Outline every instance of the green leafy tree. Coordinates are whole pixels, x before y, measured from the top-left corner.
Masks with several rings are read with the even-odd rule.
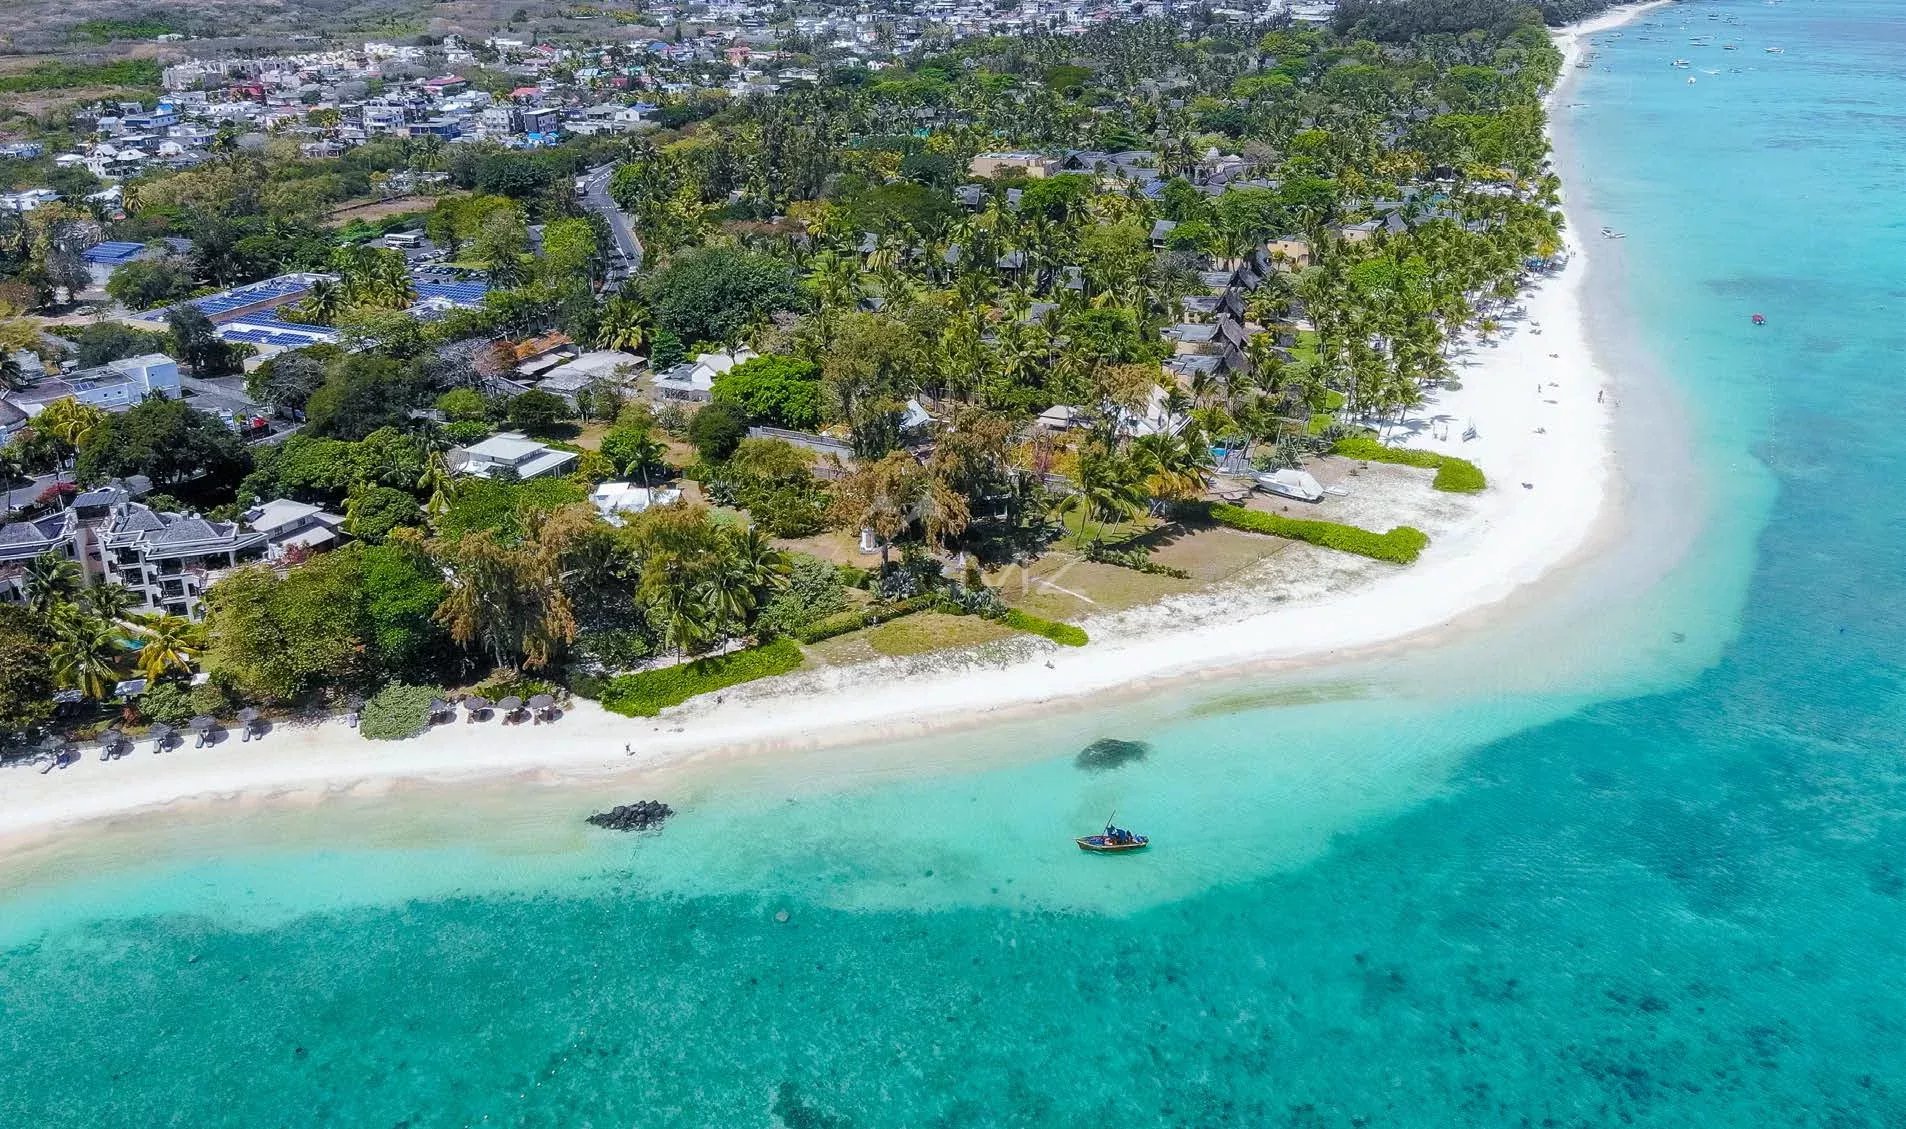
[[[52,716],[55,678],[51,654],[53,633],[45,617],[16,605],[0,604],[0,732],[19,732],[41,725]]]
[[[818,365],[797,358],[770,354],[754,358],[716,376],[713,388],[714,400],[735,404],[752,419],[775,426],[800,430],[810,430],[820,425],[825,399]]]
[[[511,400],[509,408],[509,421],[519,429],[534,434],[546,434],[570,415],[570,409],[567,403],[555,394],[532,388]]]
[[[93,482],[144,473],[157,484],[170,487],[198,479],[210,485],[235,486],[250,468],[250,456],[237,436],[222,422],[187,405],[184,401],[152,396],[124,412],[110,415],[80,449],[75,473],[82,481]]]
[[[225,576],[208,591],[204,669],[248,698],[269,701],[298,701],[326,686],[356,685],[367,673],[361,560],[355,553],[321,554],[281,578],[268,566],[244,567]]]
[[[696,412],[689,425],[689,438],[704,462],[717,463],[728,458],[747,435],[747,419],[738,407],[723,401],[715,401]]]
[[[799,309],[802,303],[791,269],[775,257],[731,246],[720,246],[694,250],[678,256],[649,279],[643,290],[657,325],[687,342],[731,342],[776,311]]]

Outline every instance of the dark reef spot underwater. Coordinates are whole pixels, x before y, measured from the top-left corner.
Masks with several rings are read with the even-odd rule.
[[[1110,738],[1104,738],[1095,741],[1079,752],[1075,759],[1076,766],[1084,771],[1096,773],[1111,770],[1144,760],[1151,753],[1151,745],[1141,742]]]

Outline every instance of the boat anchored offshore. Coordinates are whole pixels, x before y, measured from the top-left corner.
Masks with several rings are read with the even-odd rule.
[[[1082,851],[1097,853],[1118,853],[1142,850],[1150,844],[1147,836],[1139,835],[1118,827],[1108,818],[1104,833],[1075,838],[1075,842]]]

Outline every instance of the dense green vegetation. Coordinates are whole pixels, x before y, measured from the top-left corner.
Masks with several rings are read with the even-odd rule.
[[[1355,459],[1396,464],[1437,470],[1432,486],[1445,492],[1474,493],[1484,490],[1487,484],[1482,471],[1473,463],[1465,459],[1422,450],[1386,446],[1367,436],[1350,436],[1338,440],[1333,449],[1336,454]]]
[[[590,689],[596,691],[604,708],[628,716],[653,717],[665,709],[694,697],[762,678],[798,670],[804,659],[799,645],[793,639],[783,638],[760,646],[706,658],[684,665],[616,677]]]
[[[1211,520],[1238,530],[1282,537],[1398,564],[1412,564],[1428,544],[1428,536],[1413,527],[1403,526],[1381,533],[1333,522],[1309,519],[1297,519],[1217,502],[1205,508]]]
[[[161,67],[156,61],[140,59],[91,64],[50,61],[14,73],[0,75],[0,94],[16,94],[100,86],[157,87],[161,79]]]

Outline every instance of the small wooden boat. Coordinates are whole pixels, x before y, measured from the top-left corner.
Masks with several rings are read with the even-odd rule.
[[[1108,822],[1104,833],[1075,838],[1075,842],[1082,851],[1097,853],[1115,853],[1142,850],[1149,845],[1148,837],[1132,833]]]

